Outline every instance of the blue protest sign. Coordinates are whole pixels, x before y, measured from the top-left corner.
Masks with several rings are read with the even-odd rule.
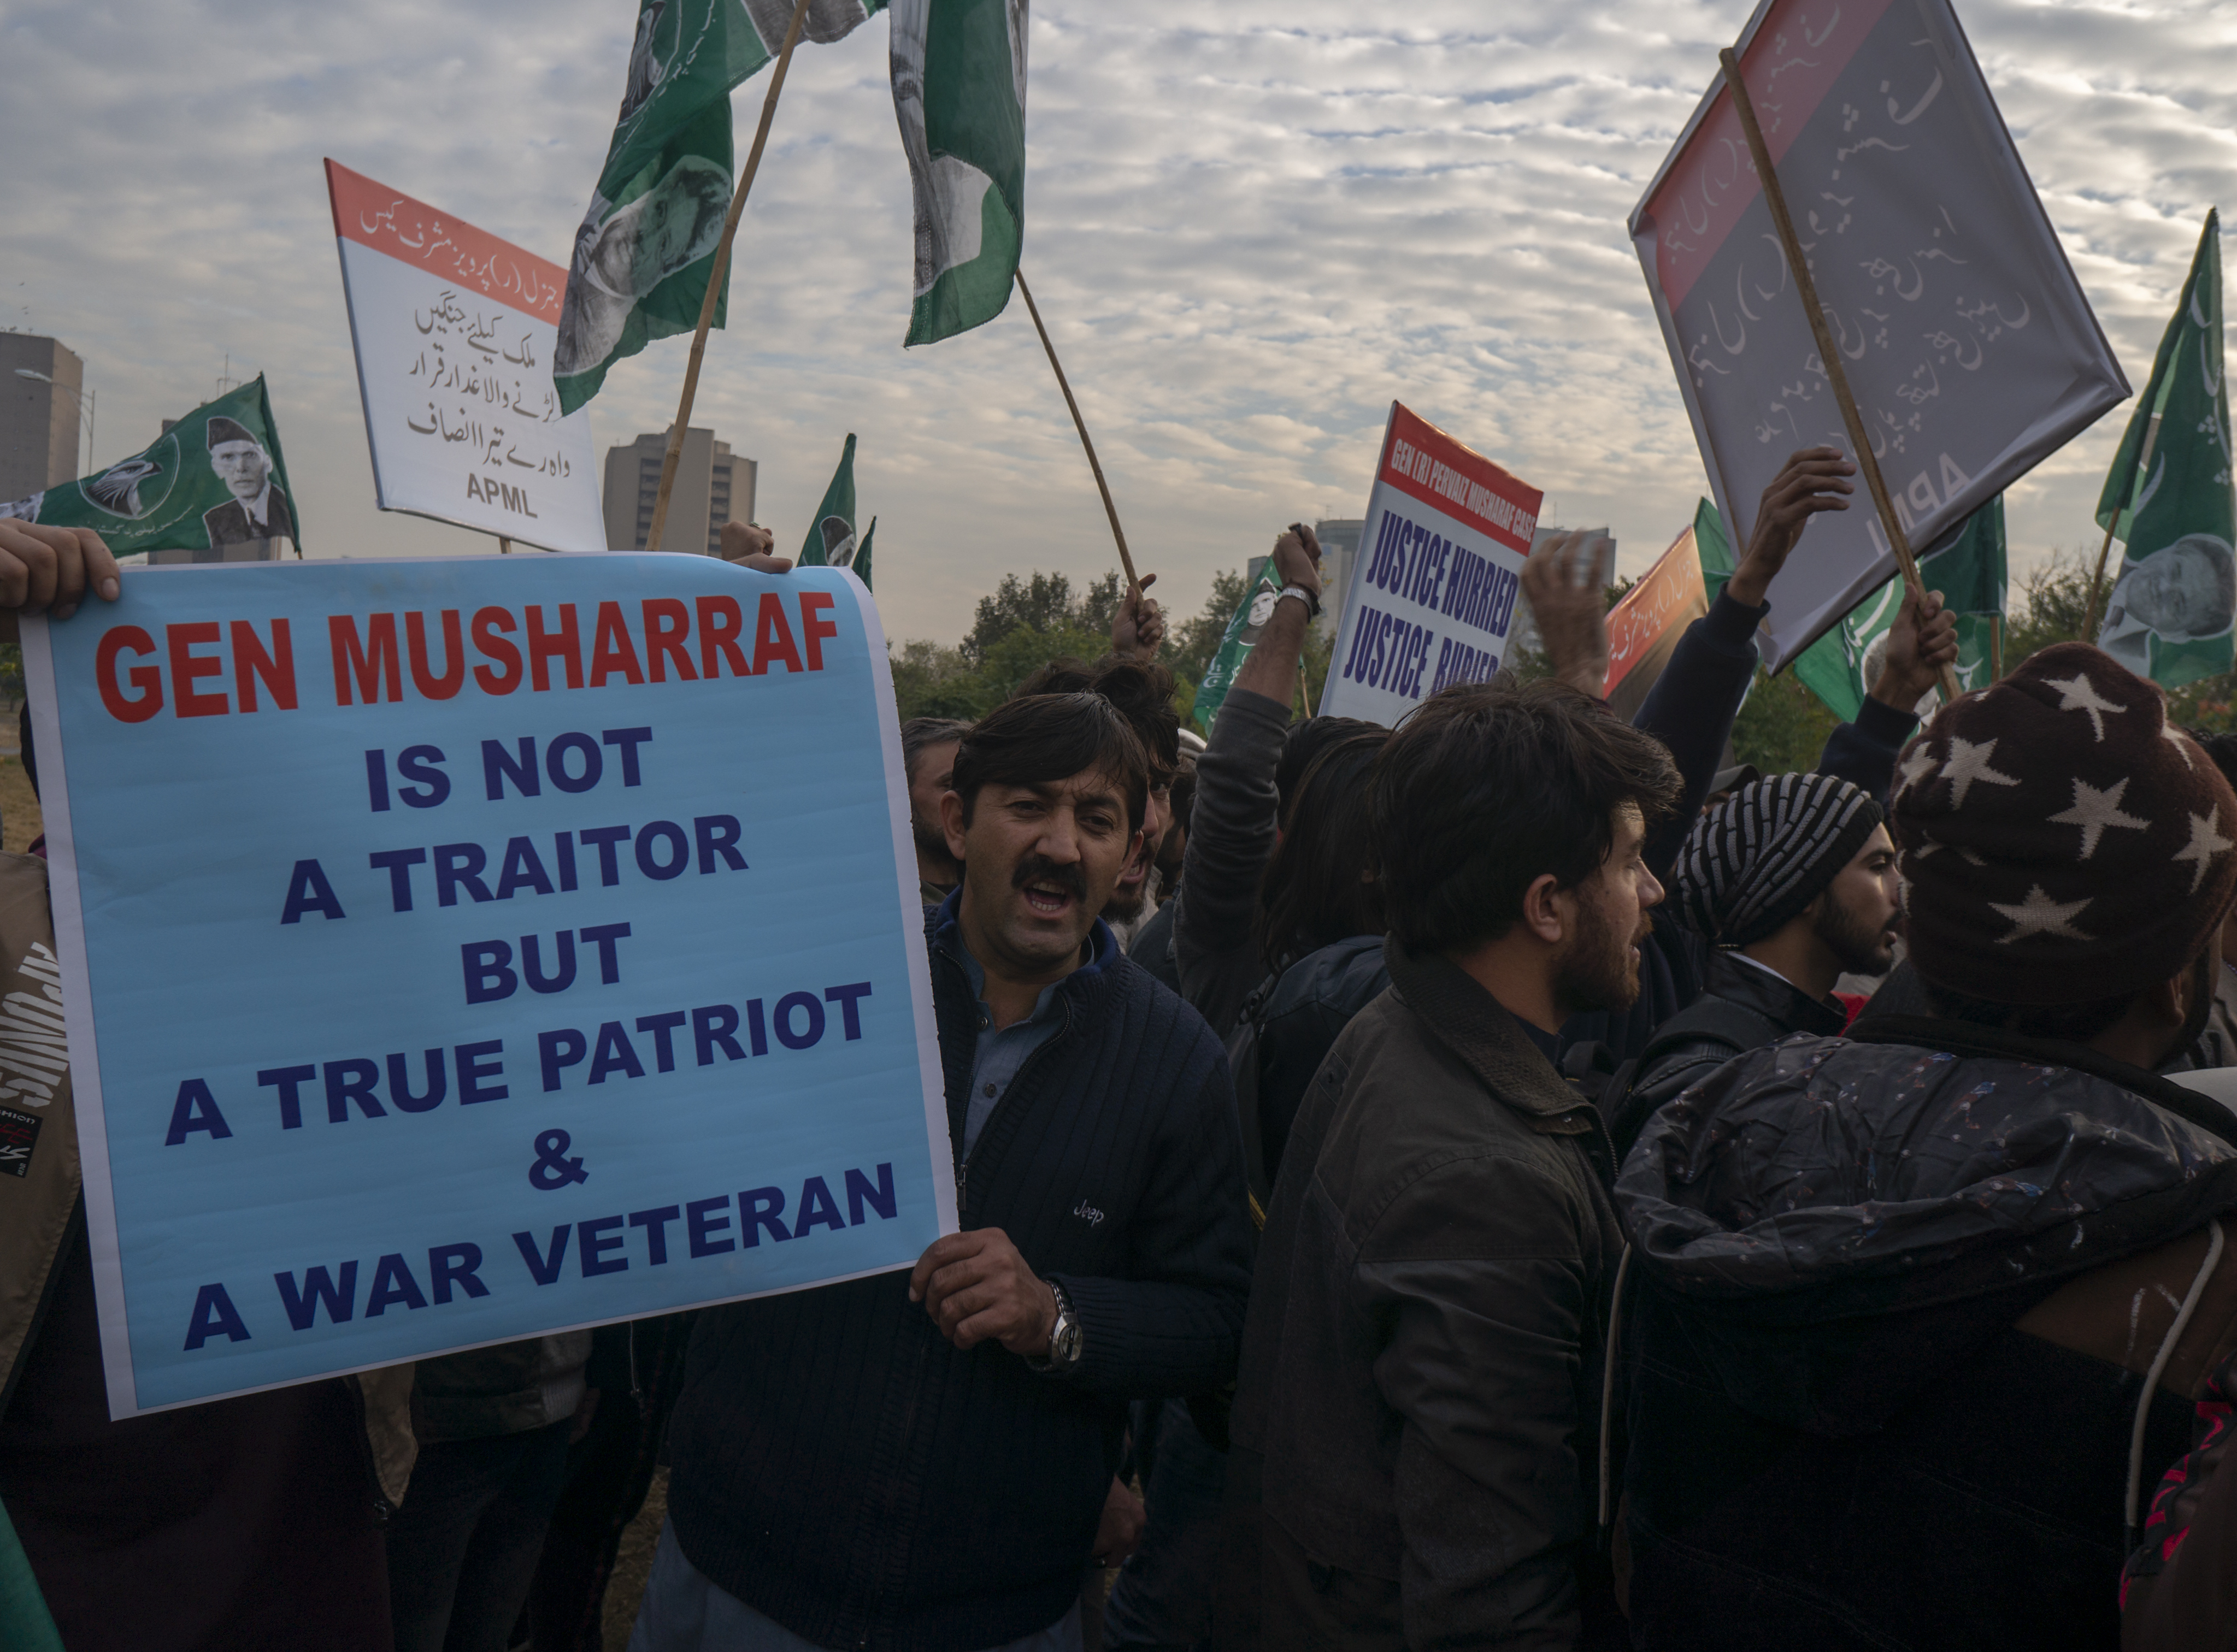
[[[769,577],[699,556],[617,555],[402,563],[246,564],[128,571],[122,600],[24,631],[110,1407],[121,1416],[554,1330],[808,1286],[907,1265],[957,1219],[895,719],[877,613],[860,583],[837,569]]]

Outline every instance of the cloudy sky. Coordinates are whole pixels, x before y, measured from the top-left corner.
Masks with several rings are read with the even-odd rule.
[[[1547,491],[1546,521],[1612,527],[1635,572],[1684,524],[1706,483],[1624,222],[1750,10],[1740,0],[1420,0],[1402,8],[1271,0],[1035,0],[1032,39],[1026,264],[1096,437],[1138,562],[1182,610],[1296,517],[1360,515],[1388,402],[1397,397]],[[98,463],[130,454],[232,372],[268,374],[313,555],[400,556],[481,551],[485,538],[376,510],[320,158],[345,164],[558,260],[595,181],[621,89],[635,0],[382,0],[346,7],[255,0],[7,0],[0,21],[10,94],[0,102],[0,326],[56,335],[83,356],[98,401]],[[1115,563],[1099,503],[1021,305],[973,334],[904,353],[910,269],[907,179],[893,121],[881,17],[836,45],[802,48],[742,232],[728,334],[715,336],[694,418],[762,463],[758,517],[796,544],[848,429],[859,433],[861,509],[881,516],[876,578],[888,632],[952,640],[1003,571],[1048,568],[1090,577]],[[2237,5],[1960,0],[1960,13],[2078,277],[2139,388],[2210,204],[2237,205]],[[2125,406],[2040,468],[2008,501],[2016,564],[2080,543]],[[671,340],[617,371],[591,409],[601,448],[672,418],[687,342]],[[766,80],[734,99],[742,155]]]

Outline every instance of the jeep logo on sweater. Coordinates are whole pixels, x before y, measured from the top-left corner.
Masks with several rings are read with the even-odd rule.
[[[1086,1221],[1092,1226],[1099,1226],[1105,1219],[1105,1213],[1089,1205],[1084,1198],[1071,1214]]]

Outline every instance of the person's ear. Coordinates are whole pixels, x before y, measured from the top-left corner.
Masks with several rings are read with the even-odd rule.
[[[2193,1003],[2193,996],[2197,985],[2197,970],[2193,965],[2148,988],[2145,996],[2146,1005],[2155,1022],[2168,1027],[2181,1027],[2188,1019]]]
[[[1574,892],[1561,890],[1553,873],[1541,874],[1527,887],[1522,898],[1521,923],[1536,938],[1548,944],[1559,944],[1564,938],[1574,918],[1576,897]]]
[[[962,800],[959,793],[951,790],[941,794],[939,804],[942,830],[951,856],[960,863],[965,857],[965,823]]]

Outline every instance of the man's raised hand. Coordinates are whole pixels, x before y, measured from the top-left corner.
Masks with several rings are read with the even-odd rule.
[[[56,620],[68,619],[82,602],[89,588],[111,602],[122,594],[116,560],[99,535],[88,529],[45,526],[13,518],[0,518],[0,609],[34,614],[49,613]]]
[[[758,525],[729,521],[723,524],[720,536],[722,558],[741,566],[770,574],[782,574],[792,570],[792,559],[773,556],[774,533]]]
[[[1057,1314],[1053,1289],[1032,1271],[1002,1229],[984,1228],[947,1235],[923,1252],[910,1278],[910,1300],[922,1301],[943,1335],[960,1350],[992,1339],[1019,1355],[1046,1358]]]
[[[1520,579],[1547,656],[1551,675],[1596,698],[1603,694],[1609,661],[1605,592],[1595,576],[1578,583],[1579,561],[1600,536],[1580,530],[1556,536],[1531,553]]]
[[[1294,584],[1312,593],[1316,599],[1323,594],[1323,584],[1320,572],[1321,550],[1314,529],[1302,523],[1295,523],[1277,538],[1272,555],[1277,573],[1284,587]]]
[[[1908,714],[1915,712],[1920,700],[1935,687],[1941,669],[1955,665],[1959,648],[1956,615],[1944,609],[1940,592],[1926,592],[1923,604],[1918,596],[1906,589],[1900,609],[1888,633],[1882,671],[1869,696]]]
[[[1145,594],[1158,576],[1154,573],[1140,576],[1140,596],[1131,588],[1122,592],[1109,629],[1112,653],[1123,657],[1146,660],[1153,656],[1165,636],[1166,627],[1160,606]]]
[[[1765,602],[1768,588],[1798,542],[1811,516],[1819,512],[1846,510],[1857,467],[1837,447],[1823,446],[1797,451],[1764,492],[1752,537],[1726,589],[1735,601],[1753,608]]]

